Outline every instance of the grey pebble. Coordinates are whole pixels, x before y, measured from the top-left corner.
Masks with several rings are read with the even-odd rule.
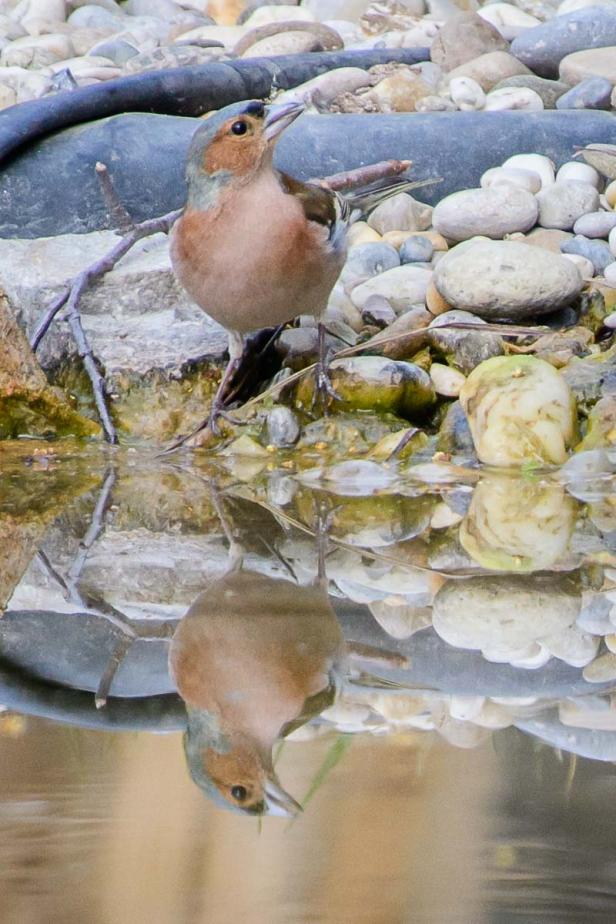
[[[404,241],[399,250],[399,259],[402,264],[421,262],[429,262],[432,258],[434,251],[434,247],[429,238],[420,236],[413,236]]]
[[[590,260],[593,264],[595,271],[598,275],[602,275],[606,267],[613,262],[615,258],[606,242],[590,239],[581,235],[578,235],[571,240],[561,243],[561,253],[578,254]]]
[[[588,238],[607,238],[612,228],[616,227],[616,212],[601,211],[588,213],[580,217],[575,223],[573,229],[574,233],[578,235],[582,235]]]
[[[590,109],[609,110],[611,106],[610,101],[612,90],[612,83],[605,77],[590,77],[583,80],[560,97],[556,103],[556,109]]]
[[[361,312],[362,318],[366,324],[372,324],[380,328],[384,328],[391,324],[396,318],[396,314],[387,299],[383,296],[376,294],[368,298]]]
[[[534,90],[542,99],[545,109],[555,109],[557,100],[569,90],[569,85],[561,81],[551,80],[537,76],[533,74],[527,75],[516,75],[502,80],[492,88],[493,90],[509,87],[521,87]]]
[[[300,429],[296,416],[289,408],[283,405],[278,405],[271,409],[267,416],[267,430],[269,443],[277,447],[293,446],[299,437]]]
[[[125,40],[120,38],[111,38],[100,42],[94,46],[89,50],[88,54],[94,56],[100,56],[108,58],[121,68],[131,58],[139,54],[140,50],[132,44]]]
[[[537,74],[544,77],[557,77],[559,63],[567,55],[582,50],[616,45],[616,9],[606,6],[592,6],[576,10],[570,13],[558,16],[548,21],[525,31],[514,40],[511,46],[511,53],[519,60]]]
[[[371,278],[400,265],[400,260],[397,250],[391,245],[384,242],[373,242],[359,245],[350,249],[347,260],[340,277],[342,284],[347,292]]]
[[[499,335],[492,333],[484,333],[468,329],[447,328],[442,326],[455,321],[485,325],[489,329],[485,321],[479,317],[467,311],[454,309],[439,316],[431,322],[427,338],[433,349],[445,355],[452,366],[467,374],[483,361],[494,356],[502,355],[504,351],[503,342]]]

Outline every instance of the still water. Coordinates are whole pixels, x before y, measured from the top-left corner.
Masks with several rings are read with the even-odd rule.
[[[134,450],[110,454],[33,444],[2,447],[0,508],[0,749],[0,921],[4,924],[143,922],[406,924],[616,920],[616,653],[616,509],[613,480],[600,471],[510,475],[461,469],[428,461],[401,471],[358,465],[296,471],[291,461],[229,457],[210,465],[196,458],[155,458]]]

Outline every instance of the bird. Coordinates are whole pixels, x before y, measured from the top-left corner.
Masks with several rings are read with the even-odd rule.
[[[300,586],[285,578],[275,578],[249,570],[233,570],[217,580],[198,596],[176,629],[169,651],[170,672],[187,709],[187,728],[184,739],[186,760],[194,782],[218,805],[246,815],[274,815],[294,817],[302,810],[300,804],[281,787],[273,765],[272,750],[276,741],[309,720],[333,703],[346,656],[344,637],[323,585]]]
[[[227,329],[229,341],[229,361],[211,405],[208,425],[218,435],[217,418],[228,416],[224,408],[224,395],[241,361],[246,335],[254,331],[283,324],[302,314],[313,315],[318,321],[319,358],[315,370],[315,396],[321,396],[326,407],[328,400],[337,397],[327,375],[325,328],[320,320],[347,256],[346,231],[358,213],[361,197],[341,195],[316,182],[302,182],[273,167],[274,148],[281,135],[304,111],[303,104],[293,101],[267,105],[258,99],[228,105],[206,119],[194,134],[188,151],[186,169],[187,203],[171,234],[170,255],[176,277],[197,306]],[[367,191],[371,206],[392,194],[424,183],[397,178]]]

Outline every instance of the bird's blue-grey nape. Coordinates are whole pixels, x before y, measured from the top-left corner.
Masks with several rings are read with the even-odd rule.
[[[231,175],[230,171],[222,170],[213,175],[209,175],[207,185],[202,182],[193,184],[192,180],[199,180],[203,181],[204,173],[202,165],[205,151],[221,127],[228,119],[245,115],[262,115],[266,107],[260,100],[249,100],[231,104],[223,108],[202,122],[194,133],[188,150],[185,176],[188,187],[188,203],[194,207],[205,210],[215,202],[220,189],[224,187]]]

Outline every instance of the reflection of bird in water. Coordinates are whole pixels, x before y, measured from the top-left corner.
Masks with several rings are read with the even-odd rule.
[[[333,702],[338,674],[346,656],[345,641],[325,591],[320,585],[307,587],[247,571],[235,571],[216,581],[198,597],[178,627],[170,650],[170,666],[180,694],[187,704],[188,722],[185,746],[190,772],[195,782],[218,803],[252,814],[293,815],[301,808],[280,786],[272,764],[272,748],[277,739],[308,721]]]
[[[400,667],[407,659],[366,645],[346,643],[329,599],[324,578],[310,587],[248,571],[232,570],[201,594],[178,625],[170,649],[170,669],[188,713],[185,749],[190,772],[196,784],[219,804],[249,814],[295,815],[302,807],[281,788],[273,767],[272,750],[277,740],[309,721],[331,705],[343,682],[376,688],[407,688],[360,671],[350,671],[349,656],[354,655]]]

